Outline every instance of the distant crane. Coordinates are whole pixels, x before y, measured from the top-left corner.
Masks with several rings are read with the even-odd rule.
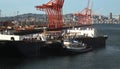
[[[36,8],[37,9],[43,11],[45,11],[47,15],[49,24],[48,25],[49,28],[62,28],[63,24],[63,20],[62,17],[63,19],[62,14],[62,9],[64,2],[64,0],[51,0],[46,4],[44,4],[39,6],[35,6]]]
[[[90,25],[92,22],[92,9],[90,9],[90,0],[88,0],[88,3],[86,8],[85,8],[81,11],[77,13],[73,14],[73,15],[78,17],[78,25]]]

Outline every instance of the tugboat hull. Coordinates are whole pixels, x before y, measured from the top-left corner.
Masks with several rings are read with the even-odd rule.
[[[81,49],[71,49],[65,48],[64,51],[66,54],[72,54],[70,55],[74,54],[78,54],[88,52],[94,49],[91,47],[87,47],[89,48]]]

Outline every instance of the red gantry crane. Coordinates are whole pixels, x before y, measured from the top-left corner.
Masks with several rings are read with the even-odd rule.
[[[51,0],[46,4],[44,4],[39,6],[35,6],[36,8],[37,9],[43,11],[45,11],[47,15],[48,19],[48,23],[49,21],[48,26],[48,27],[52,29],[53,28],[62,28],[63,24],[63,20],[62,17],[63,19],[62,13],[62,9],[64,1],[65,0]]]
[[[78,17],[78,25],[91,25],[92,23],[92,10],[89,8],[90,0],[88,0],[88,4],[86,8],[85,8],[80,12],[73,14],[74,15]]]

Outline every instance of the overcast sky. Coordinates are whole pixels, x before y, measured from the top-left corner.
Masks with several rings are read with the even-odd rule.
[[[48,2],[49,1],[51,0],[0,0],[0,9],[2,12],[2,16],[10,16],[17,15],[17,11],[19,11],[19,14],[30,13],[36,13],[38,14],[43,13],[43,12],[36,10],[34,6],[38,5],[42,5],[44,2],[44,4]],[[93,10],[95,14],[108,15],[109,15],[110,12],[112,12],[114,16],[115,15],[120,14],[120,0],[91,0],[91,4],[93,1]],[[83,9],[87,6],[87,1],[89,0],[65,0],[64,4],[63,11],[64,14],[77,12]]]

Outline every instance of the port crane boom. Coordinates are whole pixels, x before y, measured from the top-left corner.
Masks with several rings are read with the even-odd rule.
[[[73,15],[78,17],[78,25],[90,25],[92,22],[92,9],[89,8],[90,4],[90,0],[88,0],[88,3],[86,8],[85,8],[81,11],[77,13],[74,13]]]
[[[49,21],[48,28],[61,28],[63,25],[62,13],[62,9],[64,1],[65,0],[51,0],[47,3],[39,6],[35,6],[36,8],[37,9],[43,11],[45,11],[48,18],[48,23]]]

